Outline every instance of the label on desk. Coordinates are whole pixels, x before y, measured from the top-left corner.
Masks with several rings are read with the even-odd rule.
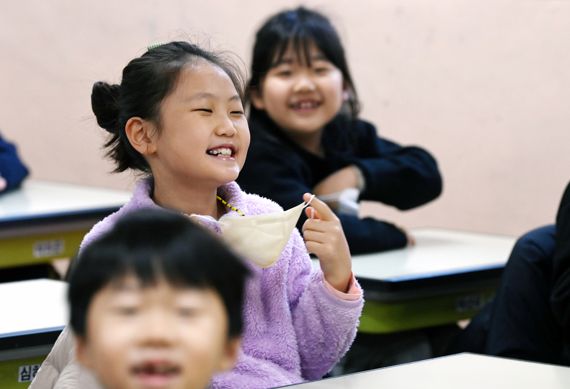
[[[12,389],[27,388],[36,375],[45,357],[46,356],[37,356],[32,358],[6,361],[0,362],[0,388],[7,389]]]
[[[62,239],[55,239],[53,240],[43,240],[35,242],[32,249],[34,258],[56,257],[60,256],[64,253],[65,249],[65,241]]]

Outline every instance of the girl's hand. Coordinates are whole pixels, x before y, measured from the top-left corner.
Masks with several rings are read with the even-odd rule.
[[[406,229],[398,225],[395,226],[406,236],[407,243],[406,246],[408,247],[412,247],[416,245],[416,241],[414,236]]]
[[[307,249],[311,253],[317,256],[326,281],[336,289],[342,292],[346,292],[352,276],[350,251],[340,221],[331,209],[323,202],[317,198],[313,198],[310,206],[304,209],[308,217],[303,226],[303,234]],[[303,196],[304,201],[309,201],[312,195],[306,192]]]
[[[7,187],[7,183],[5,179],[0,176],[0,192],[1,192]]]

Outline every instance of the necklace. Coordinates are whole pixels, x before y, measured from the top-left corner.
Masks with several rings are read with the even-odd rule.
[[[229,203],[218,195],[216,197],[218,201],[219,201],[225,206],[239,214],[241,216],[245,216],[245,214],[240,210]]]
[[[236,207],[232,205],[218,195],[216,197],[218,201],[220,201],[223,205],[239,214],[241,216],[245,216],[245,214],[240,210]],[[186,213],[184,213],[182,214],[188,217],[191,217],[191,215]]]

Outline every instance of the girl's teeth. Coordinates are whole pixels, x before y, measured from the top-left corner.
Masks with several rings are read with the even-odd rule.
[[[311,109],[316,107],[317,105],[317,103],[313,102],[301,102],[296,104],[296,108],[299,109]]]
[[[218,149],[212,150],[209,152],[210,154],[215,155],[231,156],[232,154],[232,153],[231,149],[227,148],[221,148],[223,149]]]

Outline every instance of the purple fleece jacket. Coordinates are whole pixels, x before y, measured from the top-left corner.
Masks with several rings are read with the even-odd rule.
[[[364,299],[346,300],[338,298],[325,286],[322,271],[313,267],[300,233],[295,229],[277,262],[271,267],[262,269],[248,263],[253,275],[247,282],[244,305],[244,331],[241,352],[234,370],[214,376],[212,388],[268,388],[318,379],[331,370],[333,366],[347,351],[354,339]],[[101,221],[87,234],[82,243],[83,247],[112,227],[119,218],[136,209],[158,207],[150,197],[152,181],[147,179],[137,182],[132,199],[118,211]],[[220,196],[247,215],[255,215],[281,211],[281,207],[272,201],[261,197],[243,192],[236,183],[232,182],[218,189]],[[219,223],[212,218],[203,216],[198,219],[208,228],[220,233]]]

